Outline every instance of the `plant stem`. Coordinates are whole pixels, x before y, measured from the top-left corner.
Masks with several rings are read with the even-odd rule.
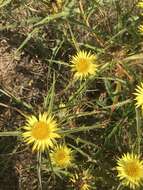
[[[53,164],[52,166],[51,158],[49,153],[49,149],[47,153],[49,162],[50,164],[51,170],[54,174]]]
[[[39,188],[37,189],[42,190],[42,186],[41,173],[41,153],[42,152],[38,151],[37,156],[37,174],[38,176]]]
[[[136,126],[137,130],[136,128],[137,132],[137,152],[140,156],[140,150],[141,136],[141,120],[140,113],[139,109],[136,109]]]
[[[0,137],[6,136],[4,137],[8,136],[6,137],[13,136],[20,136],[21,133],[18,131],[8,131],[4,132],[0,132]]]
[[[122,190],[122,184],[120,183],[117,188],[117,190]]]

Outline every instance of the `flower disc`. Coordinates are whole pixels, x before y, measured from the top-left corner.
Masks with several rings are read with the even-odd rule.
[[[58,130],[56,121],[53,118],[53,117],[47,115],[46,111],[43,115],[41,114],[39,114],[39,119],[38,119],[34,116],[32,116],[27,119],[27,123],[24,127],[25,132],[23,132],[22,137],[23,135],[24,141],[28,144],[33,144],[33,146],[32,150],[35,151],[33,150],[39,151],[43,151],[47,148],[52,147],[54,142],[55,142],[55,138],[60,138],[60,136],[57,131]]]

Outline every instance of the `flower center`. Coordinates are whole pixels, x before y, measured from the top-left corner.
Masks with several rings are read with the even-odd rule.
[[[90,61],[86,59],[82,58],[81,58],[78,62],[76,66],[77,66],[77,71],[82,73],[87,72],[88,72],[90,64]]]
[[[140,169],[137,163],[131,162],[130,163],[129,162],[125,168],[125,172],[128,176],[133,177],[138,177],[140,174]]]
[[[64,152],[60,151],[57,155],[58,160],[60,161],[64,160],[66,156]]]
[[[40,122],[35,123],[35,124],[32,130],[32,134],[34,138],[39,140],[43,140],[49,137],[50,133],[50,131],[48,125],[44,122],[38,121]]]

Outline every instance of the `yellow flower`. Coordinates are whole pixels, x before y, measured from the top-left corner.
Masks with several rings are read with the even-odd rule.
[[[70,180],[75,188],[78,188],[80,190],[89,190],[91,189],[91,185],[90,184],[93,178],[93,176],[91,174],[89,169],[85,170],[81,171],[83,172],[77,172],[73,175],[71,176]]]
[[[74,56],[72,56],[71,62],[72,72],[76,73],[74,75],[75,80],[76,79],[78,79],[82,80],[84,78],[88,77],[90,75],[95,75],[97,70],[97,64],[95,63],[96,61],[96,57],[93,53],[92,55],[89,51],[88,53],[84,51],[80,51]]]
[[[35,151],[33,150],[39,151],[43,151],[47,148],[52,147],[56,140],[54,139],[56,138],[60,138],[60,136],[57,132],[58,128],[57,129],[57,124],[55,120],[45,112],[46,113],[40,114],[38,120],[34,115],[30,117],[28,117],[26,125],[22,128],[26,131],[22,133],[22,137],[23,136],[25,142],[28,144],[33,144],[33,146],[32,150]]]
[[[139,28],[140,35],[141,33],[143,36],[143,25],[140,25]]]
[[[143,0],[139,2],[138,2],[137,6],[140,8],[143,8]]]
[[[137,91],[133,94],[137,97],[135,97],[136,103],[136,107],[141,107],[143,111],[143,84],[142,82],[140,86],[136,86],[138,87],[134,90]]]
[[[116,168],[118,172],[118,176],[121,181],[122,181],[123,185],[128,186],[132,189],[134,189],[142,184],[143,176],[143,161],[140,161],[139,156],[132,153],[129,153],[125,154],[120,158],[117,161],[117,166]]]
[[[62,168],[66,168],[70,166],[71,166],[73,159],[72,150],[65,145],[57,145],[51,153],[50,155],[52,160],[54,164]]]

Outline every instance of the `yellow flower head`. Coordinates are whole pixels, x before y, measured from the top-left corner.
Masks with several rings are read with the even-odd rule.
[[[138,28],[141,35],[143,35],[143,25],[140,25]]]
[[[86,169],[88,170],[84,170],[81,172],[77,172],[73,175],[71,176],[70,180],[75,188],[78,188],[80,190],[89,190],[91,189],[91,185],[90,184],[93,178],[90,172],[90,170]]]
[[[71,166],[73,159],[72,150],[65,145],[57,145],[51,153],[50,155],[52,160],[55,165],[62,168],[66,168],[70,166]]]
[[[120,158],[117,161],[117,166],[116,168],[118,172],[118,176],[121,181],[122,181],[123,185],[128,186],[132,189],[134,189],[142,184],[143,176],[143,161],[140,161],[139,156],[132,153],[129,153],[125,154]]]
[[[143,84],[142,82],[140,86],[136,86],[138,87],[134,90],[137,91],[133,94],[137,97],[135,97],[136,103],[136,107],[141,107],[143,111]]]
[[[71,63],[72,71],[75,73],[74,76],[75,79],[78,79],[83,80],[81,79],[86,78],[90,75],[95,75],[97,70],[97,64],[95,63],[96,61],[96,57],[95,55],[90,53],[91,52],[87,53],[86,51],[80,51],[74,56],[72,56]]]
[[[34,116],[28,117],[26,125],[22,128],[26,131],[22,133],[22,137],[23,136],[25,142],[28,144],[33,144],[33,146],[32,150],[35,151],[33,150],[39,151],[43,151],[47,148],[52,147],[56,140],[54,139],[56,138],[60,138],[60,136],[57,132],[58,128],[57,129],[57,124],[55,120],[45,112],[46,113],[40,114],[38,119]]]
[[[142,8],[143,8],[143,0],[139,1],[141,2],[138,2],[137,7]]]

